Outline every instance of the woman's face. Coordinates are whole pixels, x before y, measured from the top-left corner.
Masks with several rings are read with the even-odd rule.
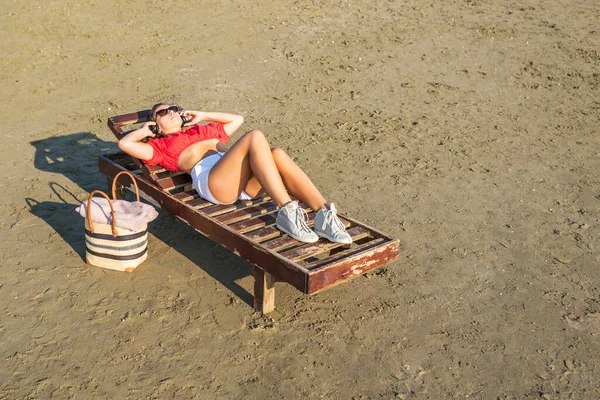
[[[161,132],[165,134],[173,133],[177,132],[181,130],[182,120],[176,106],[164,105],[160,105],[154,112],[155,117],[155,121],[159,127]]]

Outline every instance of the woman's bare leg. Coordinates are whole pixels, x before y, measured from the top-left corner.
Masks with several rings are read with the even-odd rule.
[[[291,158],[285,151],[280,148],[272,148],[271,152],[278,171],[282,179],[283,183],[289,194],[290,194],[312,209],[317,210],[326,208],[326,201],[307,175],[304,172]],[[255,197],[260,194],[262,188],[259,182],[255,177],[251,177],[248,182],[244,190],[251,196]]]
[[[215,165],[209,173],[208,182],[209,188],[214,198],[222,202],[232,202],[236,200],[241,192],[247,185],[249,180],[254,176],[262,188],[280,207],[287,203],[291,200],[278,171],[269,144],[261,131],[254,130],[247,133],[235,143]]]
[[[319,240],[319,235],[333,242],[347,244],[352,243],[352,238],[345,230],[343,224],[336,215],[336,209],[332,206],[328,208],[324,198],[306,175],[282,149],[270,149],[267,140],[261,132],[255,130],[246,134],[232,146],[210,171],[208,178],[208,186],[215,199],[222,202],[234,202],[244,188],[251,195],[255,195],[264,190],[280,207],[276,221],[276,227],[296,240],[308,243],[313,243]],[[288,191],[315,211],[319,210],[315,216],[314,231],[308,227],[305,213],[290,197]]]

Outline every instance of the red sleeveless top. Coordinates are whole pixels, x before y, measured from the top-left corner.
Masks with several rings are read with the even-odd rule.
[[[217,138],[221,143],[225,143],[230,139],[225,131],[222,123],[211,123],[206,125],[196,125],[183,132],[174,133],[162,138],[154,139],[146,142],[154,148],[153,157],[148,160],[141,160],[148,165],[160,165],[165,168],[172,171],[182,171],[177,165],[177,161],[182,152],[188,147],[193,144],[210,139]]]

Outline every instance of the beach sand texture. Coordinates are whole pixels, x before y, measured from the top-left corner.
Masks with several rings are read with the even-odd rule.
[[[88,1],[0,2],[0,103],[2,108],[0,210],[0,398],[355,399],[596,399],[600,397],[600,6],[596,0],[566,0],[561,2],[468,0],[343,1]],[[97,155],[119,150],[106,124],[107,117],[147,108],[158,101],[174,102],[193,109],[239,113],[245,116],[244,130],[261,129],[274,145],[286,150],[342,212],[401,240],[399,261],[309,298],[286,284],[277,284],[276,319],[253,313],[251,265],[164,213],[151,225],[149,259],[131,275],[85,265],[83,221],[73,210],[94,189],[106,189],[106,179],[98,172]]]

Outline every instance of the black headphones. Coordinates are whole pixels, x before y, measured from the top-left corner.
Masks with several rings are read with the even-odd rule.
[[[157,136],[165,136],[158,133],[160,132],[160,128],[159,127],[156,123],[156,121],[154,121],[155,123],[154,125],[150,125],[149,127],[150,131],[156,135]],[[189,121],[186,116],[182,115],[181,116],[182,121],[181,128],[183,128]]]

